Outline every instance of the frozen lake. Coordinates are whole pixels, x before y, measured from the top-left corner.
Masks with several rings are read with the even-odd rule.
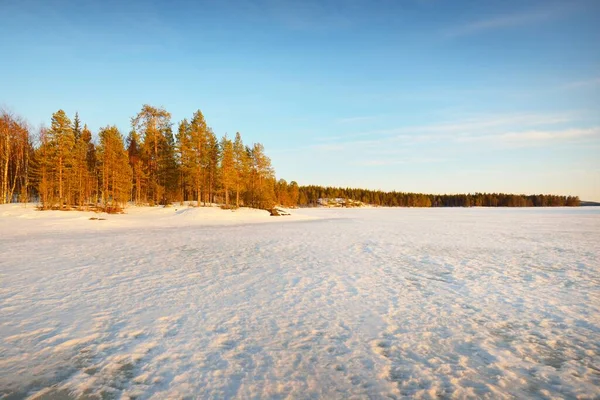
[[[331,398],[543,398],[600,397],[600,208],[556,209],[327,209],[297,210],[294,217],[268,218],[248,210],[235,214],[219,210],[166,210],[160,214],[131,210],[130,215],[106,217],[107,221],[90,221],[85,213],[38,212],[9,205],[0,209],[0,398],[76,398],[82,396],[112,398]],[[223,224],[206,213],[229,216]]]

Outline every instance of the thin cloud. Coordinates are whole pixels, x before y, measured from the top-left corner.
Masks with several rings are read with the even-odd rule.
[[[453,38],[477,34],[485,31],[502,29],[529,25],[538,22],[552,19],[560,15],[560,9],[557,8],[553,9],[548,9],[529,11],[499,16],[494,17],[471,22],[454,28],[446,32],[446,37]]]
[[[594,87],[600,85],[600,77],[593,78],[593,79],[577,81],[568,83],[562,86],[561,88],[568,89],[585,88],[590,87]]]
[[[401,140],[406,140],[425,141],[433,139],[437,139],[444,135],[457,134],[466,134],[492,130],[493,129],[505,129],[513,126],[526,127],[555,125],[572,121],[576,112],[568,112],[560,114],[550,114],[528,113],[486,116],[482,116],[451,122],[436,124],[407,126],[347,134],[319,138],[319,141],[329,144],[334,141],[337,145],[340,140],[365,137],[394,138]],[[365,142],[365,140],[361,140],[357,142]]]
[[[340,118],[335,121],[336,124],[346,124],[364,122],[377,120],[378,119],[382,117],[378,115],[376,116],[360,116],[352,117]]]
[[[550,142],[567,141],[576,141],[586,139],[600,139],[600,127],[594,127],[590,128],[574,128],[559,130],[533,130],[518,132],[507,132],[496,135],[490,135],[463,137],[456,139],[462,142],[487,141],[498,142],[515,145],[538,145]]]
[[[600,138],[600,127],[593,127],[595,128],[579,129],[568,129],[557,131],[543,131],[537,130],[521,132],[510,132],[498,136],[498,139],[505,142],[540,142],[555,141],[574,140],[592,138]]]
[[[316,138],[314,143],[300,148],[273,150],[277,153],[311,150],[326,153],[342,153],[359,150],[377,156],[391,155],[410,151],[416,146],[427,144],[439,144],[491,142],[519,145],[541,145],[545,142],[554,141],[573,141],[600,136],[597,128],[573,128],[572,124],[578,123],[580,116],[586,112],[580,110],[553,114],[525,113],[498,115],[486,115],[438,124],[407,126],[388,129]],[[374,164],[380,163],[379,158]]]
[[[551,142],[574,142],[586,139],[595,139],[600,138],[600,128],[596,127],[590,128],[556,127],[557,124],[562,124],[573,122],[574,118],[567,114],[557,115],[521,114],[468,120],[451,123],[396,128],[388,130],[364,133],[360,136],[370,136],[370,139],[353,139],[357,136],[339,136],[336,140],[312,145],[311,149],[324,152],[342,152],[352,150],[373,151],[406,151],[412,147],[424,144],[481,143],[496,143],[517,146],[531,146],[544,145]],[[376,163],[382,162],[378,159]]]
[[[354,164],[354,165],[370,167],[386,166],[408,164],[421,164],[440,163],[448,160],[444,158],[412,158],[398,159],[376,159],[360,161]]]
[[[332,143],[316,144],[311,146],[312,149],[322,151],[338,151],[347,149],[351,147],[371,147],[376,146],[382,144],[385,140],[380,139],[376,140],[360,140]]]
[[[550,125],[568,122],[573,118],[568,115],[523,114],[515,114],[513,115],[508,115],[492,117],[487,117],[470,119],[458,122],[429,125],[403,128],[399,131],[403,133],[420,132],[438,132],[455,133],[475,131],[512,125],[529,126]]]

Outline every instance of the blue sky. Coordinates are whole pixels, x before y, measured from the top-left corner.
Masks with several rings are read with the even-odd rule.
[[[242,0],[236,1],[109,1],[0,0],[0,55],[0,104],[27,119],[34,127],[49,123],[51,114],[61,107],[71,116],[76,112],[93,130],[114,123],[127,135],[130,119],[146,103],[167,108],[176,123],[200,108],[217,135],[241,133],[246,142],[263,142],[279,177],[301,183],[438,193],[486,191],[575,194],[588,201],[600,199],[600,1],[542,1],[353,0],[341,1]]]

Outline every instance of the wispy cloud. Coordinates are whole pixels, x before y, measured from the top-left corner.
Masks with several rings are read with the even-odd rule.
[[[354,165],[370,167],[387,166],[394,165],[411,164],[421,164],[440,163],[448,160],[444,158],[420,157],[411,157],[413,158],[393,159],[374,159],[359,161],[354,164]]]
[[[375,116],[358,116],[352,117],[340,118],[335,121],[335,123],[340,124],[349,124],[356,123],[373,121],[378,119],[382,117],[383,116],[377,115],[373,115]]]
[[[585,88],[599,86],[600,84],[600,77],[596,77],[598,78],[587,79],[589,80],[583,80],[571,82],[566,84],[561,87],[563,89],[568,89]]]
[[[496,135],[471,136],[458,138],[457,140],[463,142],[483,141],[494,142],[499,142],[511,145],[526,146],[538,145],[551,142],[570,141],[574,141],[586,139],[600,139],[600,127],[593,127],[591,128],[583,128],[577,129],[573,128],[558,130],[532,130],[517,132],[507,132]]]
[[[546,114],[527,113],[519,114],[478,117],[455,122],[399,128],[396,133],[417,133],[421,132],[440,133],[463,133],[488,129],[505,127],[511,125],[528,126],[551,125],[568,122],[573,118],[568,114]]]
[[[373,154],[386,153],[402,151],[427,143],[439,145],[443,143],[447,145],[465,143],[493,143],[515,146],[539,146],[556,142],[571,142],[586,139],[600,139],[600,131],[598,127],[586,128],[573,127],[578,121],[578,112],[566,112],[561,114],[521,114],[484,116],[437,124],[414,126],[407,126],[388,129],[322,138],[319,143],[311,145],[311,149],[323,152],[342,152],[359,150]],[[378,159],[376,163],[383,162]]]
[[[522,12],[503,15],[478,20],[466,23],[460,26],[455,27],[445,32],[446,36],[450,38],[454,38],[459,37],[477,34],[485,31],[502,29],[529,25],[538,22],[552,19],[561,15],[561,8],[543,8],[545,9],[522,11]]]
[[[338,151],[347,149],[351,147],[359,147],[364,148],[376,146],[380,145],[384,141],[381,139],[377,139],[373,140],[354,140],[342,142],[331,143],[327,143],[315,144],[311,146],[312,149],[322,151]]]
[[[495,130],[506,130],[516,126],[521,127],[549,126],[573,121],[578,111],[573,111],[554,114],[526,113],[499,115],[482,115],[455,121],[433,124],[406,126],[361,132],[319,138],[328,145],[332,142],[338,144],[344,140],[369,137],[369,140],[362,139],[354,142],[361,143],[372,141],[376,138],[386,138],[396,137],[400,139],[411,139],[417,141],[424,141],[437,138],[444,135],[455,134],[466,134]]]

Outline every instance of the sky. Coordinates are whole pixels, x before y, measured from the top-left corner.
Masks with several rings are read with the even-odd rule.
[[[34,128],[49,124],[52,113],[63,108],[71,117],[76,113],[95,132],[105,125],[116,125],[125,137],[130,129],[130,119],[146,104],[165,107],[171,114],[174,126],[200,109],[217,135],[241,133],[245,143],[262,142],[279,178],[309,184],[432,193],[495,192],[578,195],[584,200],[600,201],[600,0],[541,1],[355,0],[338,1],[246,0],[220,1],[106,1],[0,0],[0,105],[26,119]]]

